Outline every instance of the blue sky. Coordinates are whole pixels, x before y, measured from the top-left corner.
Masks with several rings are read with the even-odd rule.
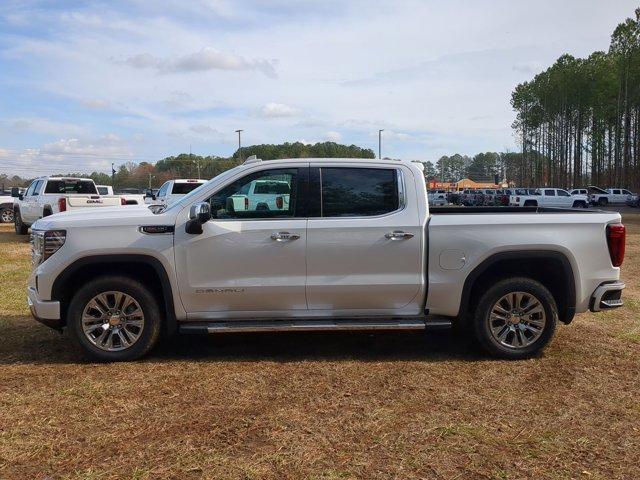
[[[235,129],[243,128],[243,144],[330,140],[377,149],[377,130],[383,127],[383,155],[432,161],[444,154],[518,150],[511,127],[514,116],[509,104],[511,91],[566,52],[580,57],[607,48],[614,25],[632,15],[638,0],[595,1],[579,0],[526,2],[499,0],[471,1],[239,1],[209,0],[44,2],[3,0],[0,4],[0,173],[28,176],[58,172],[109,171],[111,163],[153,161],[191,149],[196,154],[230,155],[237,147]]]

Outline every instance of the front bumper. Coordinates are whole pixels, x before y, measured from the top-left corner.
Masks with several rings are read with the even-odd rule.
[[[595,312],[617,308],[623,306],[624,303],[621,297],[622,291],[625,287],[625,283],[620,281],[616,281],[614,282],[601,284],[594,292],[592,295],[590,303],[590,311]]]
[[[58,330],[62,330],[62,322],[60,312],[60,302],[56,301],[48,301],[42,300],[38,297],[38,293],[34,287],[29,286],[27,290],[27,302],[32,315],[37,321],[47,326]]]

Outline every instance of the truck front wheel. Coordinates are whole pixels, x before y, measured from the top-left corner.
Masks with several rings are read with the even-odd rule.
[[[556,303],[552,295],[543,284],[528,278],[510,278],[498,282],[490,288],[480,297],[475,314],[474,323],[475,335],[481,346],[493,356],[509,359],[522,359],[531,357],[543,349],[550,341],[555,331],[558,315]]]
[[[29,227],[23,223],[20,211],[21,210],[18,209],[14,210],[14,225],[15,231],[17,235],[25,235],[28,233],[28,229]]]
[[[162,318],[157,299],[146,287],[132,278],[120,276],[104,276],[89,282],[81,287],[70,302],[67,317],[67,329],[72,340],[90,359],[100,361],[127,361],[140,358],[150,351],[157,342],[161,331]]]

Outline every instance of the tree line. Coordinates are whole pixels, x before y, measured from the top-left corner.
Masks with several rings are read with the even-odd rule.
[[[231,157],[222,157],[213,155],[205,156],[184,153],[174,156],[165,157],[154,164],[147,162],[127,162],[118,166],[113,175],[101,172],[94,172],[88,175],[70,172],[58,174],[62,176],[87,177],[93,179],[97,185],[113,185],[116,189],[127,188],[157,188],[168,180],[176,178],[195,178],[210,179],[229,169],[241,164],[249,156],[254,155],[264,160],[283,158],[375,158],[374,151],[353,145],[343,145],[333,142],[321,142],[314,144],[307,144],[299,142],[280,144],[263,144],[243,147],[235,151]],[[13,186],[25,186],[32,180],[18,176],[0,175],[0,186],[7,188]]]
[[[628,18],[614,29],[608,51],[598,51],[583,59],[564,54],[552,66],[535,76],[532,80],[518,85],[512,93],[511,103],[517,115],[513,126],[520,140],[522,154],[521,161],[513,179],[521,186],[550,185],[561,187],[594,185],[636,188],[640,186],[640,7],[635,12],[635,19]]]

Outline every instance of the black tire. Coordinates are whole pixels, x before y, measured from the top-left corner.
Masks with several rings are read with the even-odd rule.
[[[495,357],[507,359],[523,359],[532,357],[545,348],[551,339],[555,331],[558,318],[557,306],[552,294],[540,282],[527,278],[514,277],[499,281],[485,292],[479,299],[473,320],[473,329],[478,342],[486,352]],[[526,346],[509,347],[503,344],[492,334],[490,317],[492,310],[500,300],[509,293],[522,292],[533,296],[541,305],[546,318],[538,337]],[[519,338],[517,332],[513,332],[512,342],[519,343]],[[511,323],[503,322],[507,328]],[[497,322],[499,327],[500,321],[494,319],[493,322]],[[512,333],[507,333],[506,340]]]
[[[582,201],[575,201],[572,206],[572,208],[586,208],[586,203]]]
[[[14,218],[15,218],[13,209],[11,208],[4,208],[0,209],[0,223],[14,223]]]
[[[28,233],[28,229],[29,227],[23,223],[19,208],[18,210],[14,210],[14,223],[15,231],[17,235],[27,235]]]
[[[598,205],[603,207],[608,205],[608,199],[606,198],[600,198],[598,202]]]
[[[123,276],[103,276],[89,282],[80,288],[71,300],[67,314],[67,330],[72,341],[82,352],[88,358],[95,361],[108,362],[129,361],[137,359],[147,354],[156,344],[160,336],[163,319],[162,312],[159,307],[157,297],[137,280]],[[139,337],[130,347],[115,351],[104,350],[93,344],[85,334],[82,327],[82,317],[85,307],[93,298],[101,293],[112,291],[122,292],[131,297],[140,305],[144,316],[142,332]]]
[[[525,201],[524,206],[527,207],[537,207],[538,205],[536,201],[532,200],[527,200],[529,201]]]

